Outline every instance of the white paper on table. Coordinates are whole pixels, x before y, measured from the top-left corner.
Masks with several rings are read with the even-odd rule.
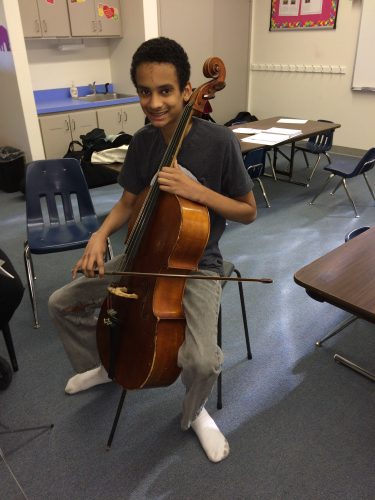
[[[301,134],[303,132],[300,130],[294,129],[280,128],[276,127],[272,127],[270,128],[265,130],[262,132],[273,134],[281,134],[286,135],[290,137]]]
[[[298,124],[303,124],[307,123],[308,120],[304,119],[294,119],[286,118],[282,118],[278,120],[277,123],[281,123]]]
[[[247,134],[254,134],[262,132],[262,130],[258,129],[244,127],[241,127],[231,130],[236,133]]]
[[[290,137],[289,135],[277,134],[264,133],[260,133],[255,135],[241,139],[244,142],[254,143],[259,144],[272,145],[277,144],[284,141],[287,141]]]

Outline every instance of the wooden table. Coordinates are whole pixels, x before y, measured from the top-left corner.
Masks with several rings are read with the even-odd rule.
[[[375,226],[297,271],[294,276],[295,282],[320,299],[375,324]],[[336,354],[335,359],[375,381],[375,375]]]
[[[301,130],[301,134],[290,138],[288,140],[281,142],[274,146],[266,146],[263,144],[244,142],[241,139],[250,135],[248,134],[234,134],[239,137],[242,152],[245,153],[252,150],[263,148],[274,149],[273,168],[276,173],[288,177],[285,179],[281,179],[300,185],[307,186],[307,183],[298,182],[293,179],[294,155],[296,142],[327,131],[336,129],[340,127],[340,125],[335,123],[331,123],[309,120],[303,124],[298,124],[278,123],[278,119],[287,117],[276,116],[270,118],[232,126],[231,130],[238,128],[247,127],[260,130],[264,130],[273,127]],[[282,170],[278,170],[276,165],[277,159],[277,152],[279,147],[286,144],[291,144],[291,153],[289,158],[284,153],[283,156],[289,161],[289,169],[286,171]]]

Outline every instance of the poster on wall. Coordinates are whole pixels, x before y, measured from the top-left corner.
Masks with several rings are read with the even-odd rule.
[[[339,0],[271,0],[270,31],[291,30],[314,29],[336,29],[336,23]]]

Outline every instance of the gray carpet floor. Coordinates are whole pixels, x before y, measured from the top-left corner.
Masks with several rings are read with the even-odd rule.
[[[134,391],[128,394],[111,450],[107,452],[106,444],[121,391],[115,384],[108,384],[71,397],[64,394],[64,386],[72,371],[48,314],[46,306],[49,294],[70,279],[70,270],[81,252],[75,251],[34,257],[41,328],[33,329],[28,291],[10,323],[20,367],[8,389],[0,393],[0,430],[54,424],[54,428],[0,435],[0,447],[9,466],[29,499],[111,500],[238,499],[373,499],[375,490],[375,432],[374,421],[375,395],[373,382],[334,362],[333,354],[338,352],[375,371],[375,338],[373,325],[359,320],[318,349],[314,343],[348,315],[328,304],[315,302],[292,279],[299,268],[342,243],[347,232],[359,226],[375,224],[375,205],[362,178],[352,179],[350,187],[361,217],[356,219],[344,191],[340,189],[333,198],[326,191],[312,207],[308,203],[328,175],[320,167],[309,188],[263,178],[272,207],[267,209],[257,185],[258,219],[249,227],[230,222],[220,245],[225,258],[233,262],[244,276],[273,278],[273,285],[244,284],[253,359],[247,361],[237,284],[227,283],[223,297],[223,348],[225,355],[223,374],[223,410],[216,410],[216,388],[206,407],[228,438],[231,448],[230,456],[220,464],[209,463],[192,431],[180,432],[179,420],[183,389],[179,381],[167,388]],[[22,255],[25,232],[25,205],[22,193],[0,193],[0,224],[1,244],[26,284]],[[103,218],[121,194],[119,186],[112,185],[90,190],[98,215]],[[4,461],[0,458],[0,500],[12,500],[24,498]],[[119,233],[112,238],[115,254],[121,252],[124,235]],[[306,169],[301,156],[296,166],[296,177],[305,178]],[[0,339],[0,356],[7,357],[4,341]],[[375,174],[373,170],[368,177],[375,186]]]

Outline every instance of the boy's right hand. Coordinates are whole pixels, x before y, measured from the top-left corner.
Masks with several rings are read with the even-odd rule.
[[[93,233],[88,242],[82,257],[77,262],[72,271],[72,277],[75,279],[79,270],[81,270],[85,276],[90,278],[97,277],[97,273],[94,271],[98,271],[99,277],[104,278],[104,259],[107,249],[107,237],[99,231]]]

